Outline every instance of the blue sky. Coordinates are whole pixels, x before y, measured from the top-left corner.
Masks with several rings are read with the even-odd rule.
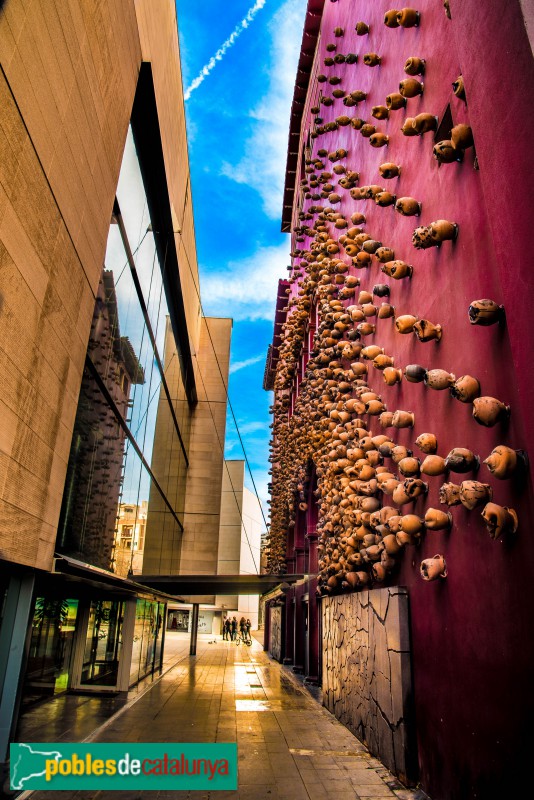
[[[290,237],[280,232],[280,224],[290,111],[307,0],[205,0],[200,4],[185,0],[177,0],[184,91],[194,85],[186,102],[189,149],[197,246],[204,314],[233,317],[230,397],[261,499],[267,498],[269,423],[268,409],[273,396],[262,389],[266,350],[272,339],[277,280],[288,273]],[[226,457],[243,458],[233,423],[229,418],[227,428]],[[193,83],[235,29],[241,30],[201,82]],[[246,28],[239,24],[250,13]]]

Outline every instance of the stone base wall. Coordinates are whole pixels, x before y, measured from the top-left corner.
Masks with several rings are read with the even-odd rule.
[[[393,587],[327,598],[322,603],[323,642],[322,659],[322,676],[323,702],[330,712],[360,738],[374,755],[380,758],[386,766],[404,782],[409,782],[415,778],[412,764],[416,763],[412,742],[412,681],[411,674],[408,595],[405,588]]]

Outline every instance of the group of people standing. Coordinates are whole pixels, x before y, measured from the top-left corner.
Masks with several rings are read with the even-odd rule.
[[[227,640],[236,641],[238,624],[236,617],[234,615],[231,620],[229,617],[225,617],[223,624],[223,640]],[[239,624],[239,632],[242,639],[250,640],[251,620],[241,617]]]

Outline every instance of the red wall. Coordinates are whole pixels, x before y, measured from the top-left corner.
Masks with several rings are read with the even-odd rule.
[[[385,348],[397,367],[412,363],[478,377],[484,395],[492,395],[512,406],[511,422],[486,429],[472,420],[471,409],[446,393],[404,381],[396,387],[386,386],[379,371],[369,367],[369,384],[390,408],[415,411],[415,429],[387,432],[424,459],[413,443],[420,432],[435,432],[442,457],[454,447],[468,447],[484,459],[498,444],[534,451],[534,423],[530,394],[533,378],[531,306],[533,205],[531,197],[534,65],[517,0],[477,3],[473,0],[451,0],[453,20],[447,19],[440,0],[424,0],[416,5],[421,12],[421,27],[388,29],[382,22],[389,1],[325,2],[317,71],[342,77],[342,89],[368,91],[367,101],[347,110],[340,98],[329,108],[322,106],[320,115],[326,122],[342,114],[360,116],[391,136],[388,148],[375,149],[358,132],[347,126],[311,141],[313,150],[345,148],[350,152],[342,163],[360,172],[360,185],[379,184],[398,196],[412,196],[423,203],[421,217],[401,217],[392,207],[380,208],[371,201],[353,201],[345,190],[336,209],[348,216],[356,210],[367,214],[366,232],[395,250],[396,256],[415,266],[412,280],[393,281],[382,274],[376,259],[369,270],[354,270],[367,290],[377,283],[389,283],[396,314],[413,314],[444,326],[441,343],[421,343],[414,337],[397,334],[392,319],[377,320],[377,331],[364,342]],[[395,581],[410,588],[414,687],[421,786],[435,799],[510,797],[530,743],[534,701],[530,676],[534,659],[534,596],[529,587],[534,567],[534,547],[531,539],[532,479],[498,481],[482,465],[477,478],[493,486],[494,502],[515,508],[521,522],[516,536],[492,542],[477,510],[470,512],[461,506],[451,509],[455,521],[451,533],[428,531],[420,547],[406,549]],[[474,149],[467,150],[463,164],[440,165],[432,158],[433,134],[407,138],[399,130],[405,118],[425,111],[440,116],[450,102],[454,123],[465,122],[473,127],[479,170],[474,169]],[[423,96],[409,100],[406,110],[392,112],[389,121],[375,121],[370,107],[381,104],[405,76],[403,65],[410,55],[427,59]],[[459,224],[458,240],[430,250],[416,251],[410,242],[414,227],[443,217]],[[486,328],[469,325],[467,310],[471,300],[489,297],[506,306],[507,324]],[[449,572],[446,580],[427,584],[418,577],[420,560],[438,553],[445,555]],[[335,41],[338,52],[359,54],[358,64],[324,67],[325,45]],[[413,511],[423,516],[427,507],[439,507],[438,493],[444,478],[431,476],[429,496],[419,500]],[[387,160],[402,164],[401,178],[387,181],[379,177],[378,166]],[[469,105],[453,96],[451,85],[463,72]],[[375,51],[383,58],[380,67],[366,68],[361,56]],[[357,37],[353,27],[359,19],[371,24],[370,36]],[[318,85],[312,72],[309,100],[314,104]],[[382,432],[376,418],[368,418],[373,435]],[[337,24],[346,29],[343,39],[332,36]],[[458,483],[475,475],[450,475],[448,479]],[[314,114],[303,118],[304,136]],[[307,200],[304,207],[329,203]],[[322,83],[324,94],[336,88]]]

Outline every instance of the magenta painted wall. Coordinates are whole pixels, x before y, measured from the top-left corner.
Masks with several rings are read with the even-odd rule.
[[[415,337],[398,335],[391,319],[377,320],[376,333],[364,341],[384,348],[398,367],[413,363],[479,378],[483,395],[492,395],[512,406],[511,422],[486,429],[473,421],[470,408],[442,392],[404,381],[395,387],[386,386],[379,371],[369,368],[369,384],[390,408],[415,411],[415,429],[386,432],[424,457],[413,444],[420,432],[435,432],[442,457],[454,447],[468,447],[484,459],[497,444],[527,449],[534,458],[532,291],[534,209],[532,200],[534,108],[532,55],[517,0],[451,0],[452,20],[446,18],[441,0],[423,0],[415,6],[421,11],[420,27],[388,29],[382,22],[389,0],[326,2],[316,62],[303,121],[303,141],[311,127],[310,106],[316,103],[319,87],[328,95],[334,87],[316,82],[316,72],[340,76],[342,89],[368,91],[367,101],[347,109],[340,98],[319,114],[326,122],[342,114],[362,117],[390,136],[389,147],[376,149],[351,126],[312,139],[312,150],[346,148],[349,156],[341,162],[360,173],[359,185],[379,184],[398,196],[412,196],[423,203],[421,217],[401,217],[392,207],[380,208],[370,200],[354,201],[346,190],[337,208],[347,216],[358,210],[367,215],[366,231],[415,267],[412,280],[393,281],[381,273],[376,259],[369,270],[353,270],[369,292],[375,283],[389,283],[396,314],[413,314],[444,326],[442,342],[421,344]],[[494,502],[516,508],[521,522],[517,534],[508,540],[491,541],[478,510],[453,507],[454,525],[450,533],[428,531],[420,547],[406,550],[395,581],[410,588],[414,689],[421,787],[434,799],[512,797],[531,746],[534,697],[532,690],[534,595],[531,586],[534,567],[532,474],[521,480],[496,481],[482,465],[477,478],[493,485]],[[474,150],[467,150],[463,164],[440,165],[432,158],[433,134],[405,138],[399,130],[405,118],[426,111],[441,117],[449,102],[455,124],[465,122],[473,127],[479,170],[474,168]],[[385,104],[386,95],[398,89],[407,57],[426,58],[423,96],[408,100],[407,109],[392,112],[388,121],[373,120],[370,107]],[[414,227],[444,218],[459,223],[458,241],[422,252],[410,244]],[[469,301],[490,297],[506,306],[507,325],[484,328],[468,324]],[[418,575],[421,560],[439,552],[445,556],[450,574],[444,582],[424,583]],[[335,41],[338,52],[359,54],[358,64],[324,67],[325,45]],[[413,508],[422,517],[427,507],[439,507],[438,491],[443,477],[430,477],[430,493]],[[379,177],[378,166],[387,160],[402,165],[401,178],[387,181]],[[453,96],[451,83],[463,72],[468,105]],[[383,57],[380,67],[365,67],[361,56],[372,51]],[[371,24],[369,36],[357,37],[353,27],[359,19]],[[382,432],[376,418],[368,418],[373,435]],[[342,38],[333,38],[333,28],[339,25],[346,31]],[[474,475],[450,475],[448,479],[458,483]],[[328,201],[306,200],[303,209]]]

